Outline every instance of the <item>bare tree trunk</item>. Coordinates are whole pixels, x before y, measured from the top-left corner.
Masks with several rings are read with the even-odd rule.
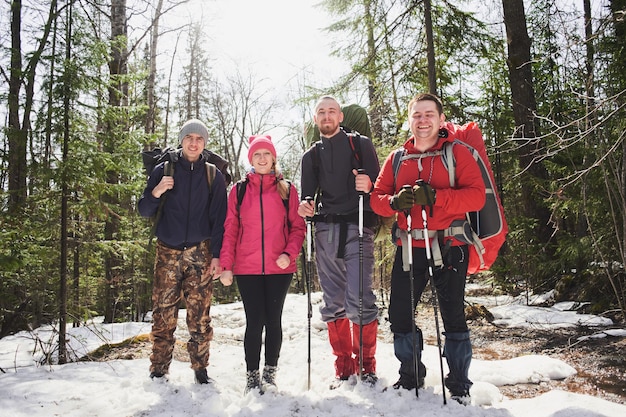
[[[60,277],[59,308],[59,364],[67,363],[66,334],[67,308],[67,283],[68,232],[67,228],[68,224],[68,205],[69,191],[67,174],[65,166],[68,162],[68,154],[70,135],[69,112],[70,114],[70,77],[64,76],[64,91],[63,106],[64,110],[63,119],[64,123],[62,153],[61,190],[61,226],[60,234],[61,238],[60,245]],[[65,62],[69,63],[71,59],[72,12],[71,2],[67,12],[68,16],[66,20],[67,27],[66,32]]]
[[[73,283],[72,287],[73,291],[73,305],[72,314],[74,315],[72,327],[80,327],[82,313],[81,309],[80,286],[80,252],[81,248],[80,243],[80,231],[81,227],[80,220],[80,216],[77,212],[74,216],[74,225],[71,237],[73,242],[72,246],[73,258],[73,271],[72,275]],[[75,202],[78,200],[75,194]]]
[[[22,68],[21,23],[21,17],[22,1],[14,0],[11,4],[11,49],[8,103],[8,123],[7,134],[9,147],[8,156],[9,165],[8,172],[9,212],[15,212],[25,203],[27,195],[27,163],[26,154],[28,134],[30,127],[30,117],[33,105],[36,69],[47,43],[53,22],[56,18],[57,0],[52,0],[50,4],[48,18],[45,24],[36,50],[29,54],[26,68]],[[20,102],[21,86],[24,86],[24,98],[21,107]],[[20,124],[20,108],[23,112],[22,121]]]
[[[111,55],[109,63],[109,69],[111,78],[109,90],[109,106],[115,108],[127,105],[128,97],[128,83],[123,79],[127,72],[127,33],[126,0],[111,0]],[[107,250],[105,256],[105,308],[104,323],[110,323],[115,321],[119,287],[123,277],[122,262],[120,255],[111,250]],[[113,242],[118,238],[120,227],[120,218],[118,214],[113,212],[111,208],[118,207],[120,203],[119,198],[112,192],[104,195],[105,204],[109,207],[107,218],[105,224],[104,237],[107,242]],[[126,130],[119,126],[120,122],[124,122],[123,116],[119,116],[120,120],[112,121],[110,117],[106,120],[107,126],[103,150],[110,153],[114,152],[118,141],[117,132]],[[106,175],[106,181],[113,189],[120,181],[120,174],[110,168]]]
[[[585,35],[586,57],[585,61],[586,73],[586,114],[585,121],[586,125],[585,132],[591,132],[591,127],[595,125],[597,119],[595,116],[596,112],[593,109],[595,105],[594,78],[594,60],[593,33],[590,0],[583,0],[584,6]],[[587,223],[584,216],[580,215],[576,227],[576,235],[580,237],[587,235]],[[581,177],[581,200],[586,207],[587,200],[586,196],[587,190],[586,176]],[[585,152],[583,156],[583,167],[587,166],[591,153]],[[588,135],[585,139],[585,148],[588,149],[590,144],[596,141]]]
[[[157,66],[157,49],[159,34],[159,21],[162,8],[163,0],[158,0],[153,21],[151,29],[150,54],[150,64],[147,82],[147,112],[146,117],[145,132],[149,134],[155,132],[155,120],[156,108],[155,93],[154,95]]]
[[[518,158],[521,169],[525,172],[521,183],[522,207],[526,217],[537,220],[537,238],[544,244],[550,241],[552,231],[550,225],[550,211],[541,203],[545,196],[541,196],[542,188],[541,183],[547,179],[547,173],[543,164],[535,159],[540,156],[541,144],[535,117],[536,105],[531,63],[531,41],[528,35],[523,0],[503,0],[504,18],[507,33],[509,78],[512,95],[514,119],[517,127],[515,137],[520,139]]]
[[[20,101],[20,94],[22,83],[22,60],[21,37],[21,1],[17,0],[11,2],[11,52],[8,103],[8,126],[7,130],[8,144],[8,171],[9,209],[12,213],[18,208],[23,205],[26,199],[26,153],[27,131],[21,128],[19,119]]]
[[[383,132],[383,103],[381,95],[377,88],[378,82],[377,57],[377,53],[374,30],[375,26],[375,10],[372,10],[372,0],[367,0],[364,2],[365,10],[365,23],[367,34],[367,66],[366,70],[368,87],[368,96],[370,104],[369,113],[371,124],[372,136],[380,140]]]
[[[432,21],[432,9],[431,0],[424,0],[424,9],[425,25],[427,45],[428,78],[429,90],[430,94],[437,94],[437,84],[436,65],[434,45],[434,39]]]

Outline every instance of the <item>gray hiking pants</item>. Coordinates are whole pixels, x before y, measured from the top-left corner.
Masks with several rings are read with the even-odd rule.
[[[347,317],[353,323],[359,323],[359,287],[360,273],[358,224],[348,223],[347,230],[344,259],[337,258],[340,229],[340,223],[315,222],[315,256],[320,284],[323,291],[323,305],[319,308],[324,323]],[[377,319],[378,310],[375,304],[376,298],[372,289],[372,275],[374,263],[374,235],[373,230],[363,227],[363,314],[362,323],[366,325]]]

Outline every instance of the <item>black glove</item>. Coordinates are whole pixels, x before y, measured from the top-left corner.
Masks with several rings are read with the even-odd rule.
[[[403,188],[399,193],[391,198],[390,203],[391,208],[397,211],[402,211],[411,209],[415,203],[413,193],[411,188]]]
[[[424,206],[428,206],[432,207],[434,205],[436,197],[436,191],[429,185],[425,183],[423,183],[413,186],[413,193],[415,204]]]

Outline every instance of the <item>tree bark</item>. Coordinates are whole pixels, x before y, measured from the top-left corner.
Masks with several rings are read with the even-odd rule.
[[[23,69],[21,38],[21,19],[22,1],[14,0],[11,4],[11,49],[8,102],[8,124],[7,133],[9,149],[8,154],[8,173],[9,211],[14,213],[26,202],[27,192],[27,161],[26,154],[28,135],[30,128],[30,117],[33,105],[36,69],[46,46],[53,23],[56,18],[57,0],[52,0],[49,7],[49,12],[36,48],[29,56],[27,66]],[[21,102],[21,86],[24,86],[24,96]],[[20,124],[20,108],[23,112],[22,121]]]
[[[150,64],[147,82],[147,109],[145,131],[148,134],[155,133],[155,127],[156,104],[155,95],[155,84],[157,68],[157,49],[159,34],[159,21],[162,8],[163,0],[158,0],[155,15],[152,23],[151,32],[150,47],[149,51],[150,57]]]
[[[544,166],[536,159],[540,156],[541,146],[540,136],[535,116],[536,110],[536,103],[532,71],[531,48],[531,41],[528,34],[523,0],[503,0],[504,18],[507,36],[509,77],[513,103],[513,111],[516,128],[514,136],[519,141],[518,154],[518,159],[523,175],[521,183],[522,209],[526,217],[537,220],[537,237],[542,244],[549,242],[553,231],[550,226],[550,212],[542,202],[546,196],[542,195],[543,190],[542,185],[547,179],[547,173]]]
[[[68,158],[70,135],[70,89],[71,91],[70,78],[66,75],[64,78],[63,117],[64,127],[63,132],[62,155],[61,186],[61,193],[60,258],[59,311],[59,364],[63,364],[67,362],[66,334],[67,314],[67,308],[68,246],[68,207],[69,191],[67,171],[64,166],[68,163]],[[72,12],[71,2],[67,10],[68,17],[67,20],[65,57],[66,65],[70,62],[71,56]]]
[[[431,0],[424,0],[424,12],[427,47],[428,78],[429,93],[437,95],[437,82],[436,65],[434,45],[434,39],[432,21],[432,7]]]
[[[109,97],[109,106],[114,109],[126,106],[128,101],[128,84],[124,76],[128,73],[127,64],[127,33],[126,0],[111,0],[111,55],[109,63],[110,78]],[[123,264],[120,255],[113,250],[114,242],[118,239],[120,228],[120,216],[112,210],[120,205],[120,200],[114,191],[108,191],[103,198],[105,204],[108,208],[104,231],[104,239],[112,245],[106,252],[104,261],[105,265],[105,306],[104,323],[111,323],[115,320],[119,286],[123,278]],[[119,141],[118,132],[127,131],[119,125],[126,123],[126,118],[117,111],[113,111],[114,115],[110,115],[106,120],[107,126],[103,148],[105,152],[114,153],[116,145]],[[109,169],[106,173],[106,181],[110,189],[114,190],[120,182],[120,174],[113,169]]]
[[[20,94],[22,83],[22,61],[21,38],[21,1],[17,0],[11,2],[11,50],[8,105],[8,126],[7,130],[8,144],[8,172],[9,212],[15,212],[17,208],[23,205],[26,199],[26,154],[27,132],[21,127],[19,114],[20,106]]]

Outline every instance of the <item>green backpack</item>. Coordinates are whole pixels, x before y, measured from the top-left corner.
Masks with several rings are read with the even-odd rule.
[[[365,108],[357,104],[352,104],[341,107],[341,109],[344,115],[344,119],[341,125],[346,132],[350,132],[371,138],[371,128],[367,111]],[[311,144],[318,140],[320,135],[318,127],[311,121],[305,126],[305,135],[307,143]]]

